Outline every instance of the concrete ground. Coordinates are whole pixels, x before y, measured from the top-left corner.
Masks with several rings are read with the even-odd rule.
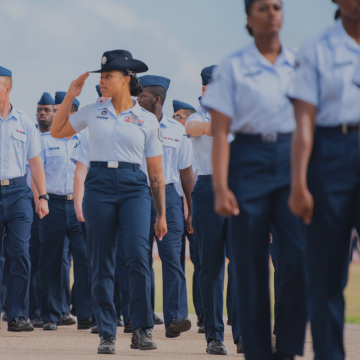
[[[15,360],[36,360],[69,359],[73,360],[88,359],[99,359],[105,355],[97,355],[97,347],[99,343],[99,339],[97,335],[90,334],[89,330],[78,331],[76,326],[62,326],[55,332],[48,332],[38,329],[31,333],[19,333],[7,332],[7,325],[2,321],[0,332],[0,359]],[[130,349],[131,334],[123,334],[123,328],[119,327],[117,337],[115,358],[121,358],[122,360],[147,358],[151,359],[209,359],[214,357],[205,353],[206,344],[204,334],[197,334],[196,315],[190,315],[193,326],[189,332],[182,334],[178,339],[169,339],[165,338],[163,325],[156,326],[153,332],[153,337],[159,349],[150,351],[142,351]],[[347,360],[356,360],[360,359],[360,325],[354,324],[348,324],[345,329]],[[228,351],[227,358],[238,359],[244,359],[244,355],[237,355],[235,346],[232,341],[231,328],[226,325],[225,336],[225,345]],[[313,359],[311,338],[307,335],[305,360]]]

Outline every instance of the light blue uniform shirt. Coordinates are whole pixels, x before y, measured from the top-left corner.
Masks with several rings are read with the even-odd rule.
[[[52,137],[48,131],[41,138],[43,142],[44,149],[41,153],[41,157],[43,162],[45,172],[47,192],[50,194],[63,195],[69,195],[73,194],[73,184],[75,167],[74,163],[70,160],[70,156],[75,148],[80,145],[80,137],[77,133],[69,140],[66,138],[57,139]]]
[[[143,160],[144,152],[146,157],[153,157],[162,155],[163,149],[160,130],[158,122],[155,116],[141,107],[134,100],[134,106],[130,109],[122,113],[117,116],[111,100],[100,104],[99,102],[87,106],[70,116],[69,120],[74,129],[78,132],[88,127],[89,129],[89,161],[115,161],[133,163],[141,165]]]
[[[321,126],[336,126],[345,123],[357,123],[360,119],[360,90],[353,82],[354,73],[359,60],[360,51],[360,47],[346,32],[342,24],[341,19],[339,19],[336,24],[306,42],[299,53],[296,64],[293,80],[288,92],[289,97],[301,100],[317,107],[316,125]]]
[[[39,154],[41,150],[40,136],[32,120],[23,112],[13,107],[9,115],[5,120],[0,117],[0,180],[7,180],[23,176],[26,174],[26,164],[28,160],[33,158]]]
[[[232,119],[231,126],[231,132],[236,133],[253,134],[290,133],[295,130],[296,124],[292,105],[286,94],[294,70],[295,58],[295,52],[285,45],[281,45],[283,49],[273,65],[258,51],[254,42],[250,45],[226,58],[214,71],[213,79],[202,99],[203,107],[214,109]]]
[[[212,141],[212,137],[203,135],[196,137],[191,137],[191,140],[193,149],[195,165],[195,170],[197,175],[212,175],[212,162],[211,157]],[[186,121],[185,127],[192,121],[207,122],[211,121],[210,113],[200,106],[197,110],[197,112],[189,116]]]
[[[75,148],[73,150],[70,157],[70,159],[76,166],[76,162],[79,162],[85,165],[89,168],[90,167],[89,154],[89,131],[87,127],[81,134],[80,139],[80,144]]]
[[[353,79],[353,83],[359,87],[360,87],[360,59],[359,57],[358,61],[355,71]]]
[[[179,171],[187,168],[191,166],[193,161],[193,156],[191,143],[186,134],[184,126],[177,121],[169,118],[167,118],[164,114],[160,122],[160,127],[163,139],[163,153],[162,162],[165,179],[165,184],[175,183],[180,182]]]

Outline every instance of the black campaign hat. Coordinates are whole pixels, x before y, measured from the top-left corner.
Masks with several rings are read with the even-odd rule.
[[[123,50],[113,50],[111,51],[106,51],[103,55],[101,61],[101,69],[96,71],[88,71],[91,73],[99,73],[111,71],[116,70],[127,70],[131,72],[138,73],[142,73],[148,71],[148,68],[146,64],[139,60],[133,59],[132,55],[129,51]]]

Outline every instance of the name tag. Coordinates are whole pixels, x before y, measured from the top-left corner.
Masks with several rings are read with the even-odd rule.
[[[49,150],[57,150],[61,148],[59,147],[52,147],[54,148],[49,148]]]
[[[97,118],[102,119],[108,119],[108,117],[101,116],[97,116]]]

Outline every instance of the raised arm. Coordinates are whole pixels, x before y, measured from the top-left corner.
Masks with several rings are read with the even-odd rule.
[[[313,198],[308,188],[307,181],[307,176],[308,166],[313,146],[314,129],[317,110],[316,106],[300,100],[293,100],[293,103],[297,127],[293,135],[292,143],[291,166],[291,191],[289,199],[289,207],[292,213],[300,217],[304,220],[305,224],[309,224],[312,220],[314,203]]]
[[[204,122],[193,120],[186,124],[186,132],[192,137],[196,137],[204,135],[208,136],[212,136],[211,131],[211,122]]]
[[[69,119],[71,108],[73,102],[75,97],[80,95],[86,79],[90,74],[86,72],[77,79],[72,82],[66,95],[60,107],[55,115],[50,134],[55,138],[62,138],[74,135],[76,132],[70,123]]]
[[[213,178],[212,178],[215,201],[214,206],[217,213],[222,216],[234,216],[239,215],[239,207],[234,194],[228,187],[228,176],[230,153],[230,146],[227,139],[230,127],[231,119],[225,115],[214,110],[211,110],[211,117],[213,140],[212,156],[213,174]]]
[[[157,218],[155,226],[155,235],[159,238],[160,242],[167,232],[166,212],[165,197],[165,180],[162,165],[162,155],[158,156],[152,157],[147,158],[147,165],[148,175],[150,183],[150,187],[155,204],[157,214]]]

